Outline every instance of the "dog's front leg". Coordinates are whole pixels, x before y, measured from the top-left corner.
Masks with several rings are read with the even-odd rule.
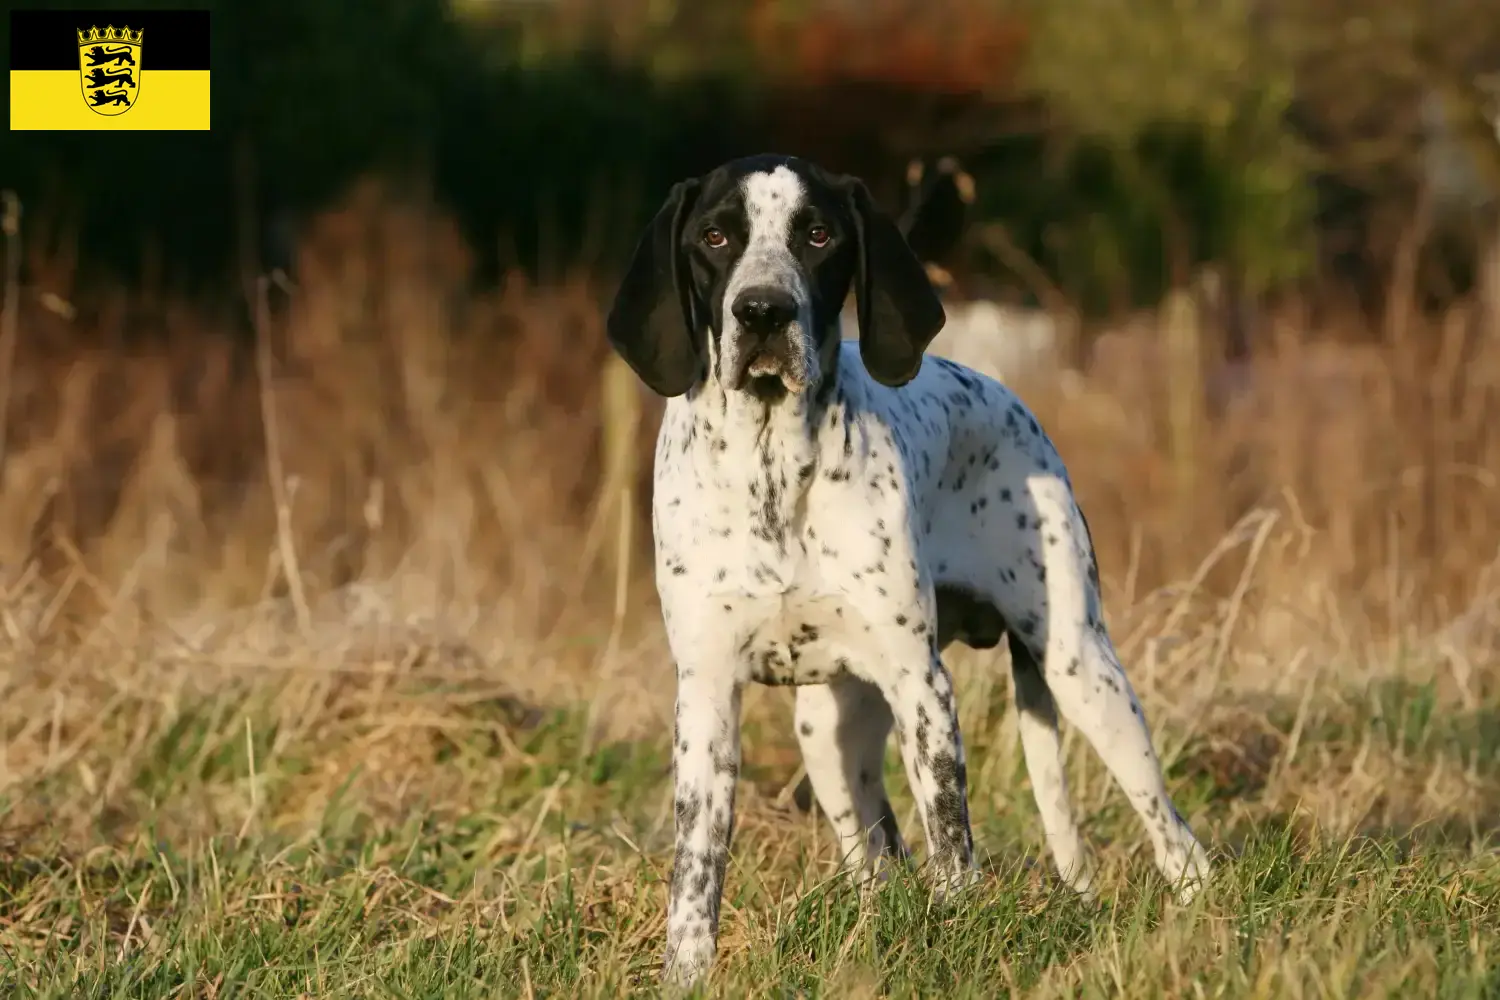
[[[671,881],[663,979],[670,984],[689,986],[707,972],[715,956],[723,883],[733,830],[735,793],[740,761],[740,712],[742,681],[728,663],[707,665],[683,664],[679,666],[673,753],[675,784],[675,852]]]
[[[882,660],[878,676],[871,677],[885,695],[893,713],[902,757],[923,824],[934,884],[940,893],[967,885],[973,877],[973,846],[967,802],[966,762],[957,715],[952,680],[936,648],[903,630],[892,635],[891,654]]]

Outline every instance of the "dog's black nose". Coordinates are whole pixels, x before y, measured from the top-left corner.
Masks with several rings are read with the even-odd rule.
[[[788,326],[796,319],[798,310],[797,302],[789,292],[773,288],[752,288],[741,292],[732,304],[731,312],[745,331],[757,334],[768,334],[777,332]]]

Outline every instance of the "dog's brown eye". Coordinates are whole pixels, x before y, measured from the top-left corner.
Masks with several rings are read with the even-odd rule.
[[[727,238],[722,231],[714,227],[709,227],[702,233],[702,240],[704,244],[711,248],[716,249],[724,247],[727,243]]]
[[[810,245],[816,248],[820,248],[826,246],[830,241],[831,237],[827,228],[823,226],[813,226],[808,233],[808,241]]]

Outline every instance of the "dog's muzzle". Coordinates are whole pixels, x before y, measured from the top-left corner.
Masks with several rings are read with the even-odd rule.
[[[789,291],[771,287],[757,287],[743,290],[735,298],[729,309],[738,327],[734,371],[728,373],[731,389],[741,389],[749,379],[772,375],[790,381],[800,381],[801,345],[796,341],[802,336],[799,323],[800,305]]]

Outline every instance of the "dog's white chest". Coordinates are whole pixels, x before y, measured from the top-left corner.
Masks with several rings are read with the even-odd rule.
[[[773,520],[737,504],[700,504],[697,509],[668,508],[658,511],[658,585],[674,645],[706,630],[733,637],[734,654],[744,678],[771,685],[820,684],[848,673],[862,676],[860,664],[869,660],[873,614],[901,622],[909,615],[913,628],[921,621],[913,559],[904,522],[892,527],[887,519],[852,502],[834,502],[815,485],[795,507],[800,507],[779,533],[764,530]]]
[[[657,450],[654,507],[658,589],[673,650],[707,642],[730,645],[743,677],[771,684],[822,684],[880,653],[869,645],[892,628],[905,629],[925,645],[921,630],[933,626],[929,576],[922,569],[921,530],[913,518],[914,475],[884,419],[841,402],[814,421],[794,412],[758,422],[750,414],[674,400],[665,415]]]

